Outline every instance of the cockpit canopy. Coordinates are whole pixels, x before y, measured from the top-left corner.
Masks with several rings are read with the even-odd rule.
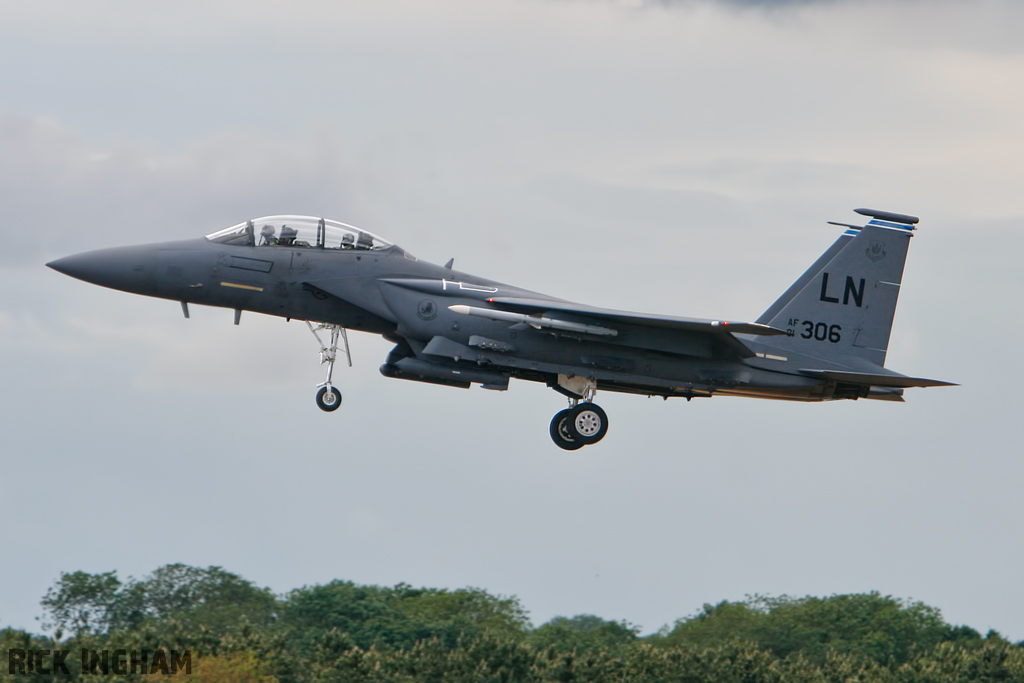
[[[205,237],[213,242],[243,246],[280,246],[346,250],[378,250],[390,248],[393,244],[373,234],[350,225],[327,219],[305,216],[285,216],[281,215],[254,219],[210,234]]]

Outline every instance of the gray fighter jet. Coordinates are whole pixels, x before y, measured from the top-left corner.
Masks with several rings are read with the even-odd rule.
[[[868,220],[865,226],[836,223],[847,230],[756,322],[698,319],[620,311],[579,304],[489,280],[419,260],[401,248],[369,232],[336,221],[300,216],[275,216],[250,220],[198,239],[91,251],[53,261],[47,266],[78,279],[127,292],[180,301],[186,319],[190,303],[234,309],[235,325],[243,310],[304,321],[319,342],[326,376],[315,397],[324,412],[338,409],[342,398],[331,379],[340,345],[350,366],[347,329],[379,334],[396,345],[379,370],[387,377],[465,388],[476,382],[486,389],[505,390],[511,378],[541,382],[568,398],[569,407],[555,414],[549,435],[560,448],[572,450],[600,441],[608,430],[608,416],[593,400],[598,390],[687,399],[724,395],[805,401],[867,398],[901,402],[904,388],[950,385],[946,382],[905,376],[883,368],[909,242],[918,221],[914,216],[857,208]]]

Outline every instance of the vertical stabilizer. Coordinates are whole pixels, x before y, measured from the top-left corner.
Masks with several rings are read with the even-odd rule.
[[[858,232],[849,228],[845,233],[809,267],[799,279],[795,282],[758,318],[756,322],[766,324],[770,324],[775,318],[804,288],[847,244]]]
[[[771,339],[772,345],[838,363],[858,359],[880,366],[884,364],[909,243],[918,219],[912,216],[857,208],[857,213],[873,217],[865,226],[843,225],[849,229],[757,321],[790,331],[790,336]]]

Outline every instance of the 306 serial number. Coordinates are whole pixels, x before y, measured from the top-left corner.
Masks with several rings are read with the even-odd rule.
[[[801,321],[792,321],[792,324],[800,327],[799,336],[805,339],[813,339],[819,341],[827,341],[833,343],[839,343],[841,340],[841,335],[842,329],[840,325],[806,320]],[[790,331],[791,335],[797,334],[792,328]]]

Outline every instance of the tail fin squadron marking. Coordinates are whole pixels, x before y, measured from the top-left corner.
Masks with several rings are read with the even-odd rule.
[[[758,322],[786,329],[789,337],[772,339],[773,346],[837,362],[853,358],[862,359],[879,366],[884,364],[909,242],[918,221],[916,217],[875,210],[857,209],[857,213],[872,217],[865,226],[841,225],[849,229],[759,318]]]

